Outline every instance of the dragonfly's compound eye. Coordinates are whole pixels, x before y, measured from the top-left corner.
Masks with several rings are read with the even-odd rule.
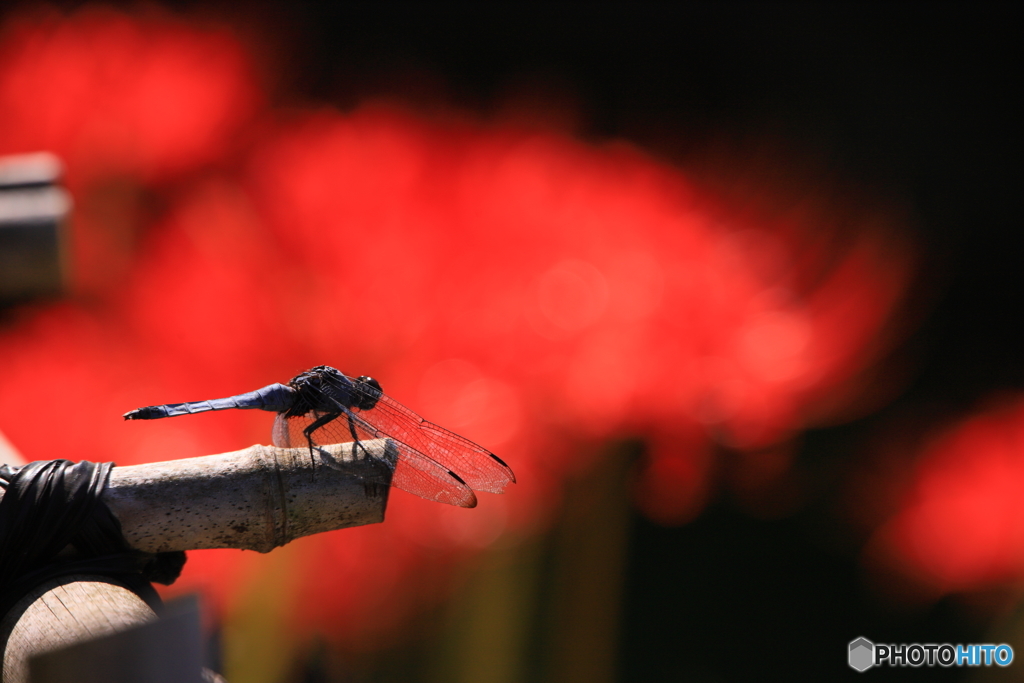
[[[356,394],[356,407],[362,410],[370,410],[376,405],[383,392],[378,381],[368,376],[360,376],[354,381],[357,387]]]

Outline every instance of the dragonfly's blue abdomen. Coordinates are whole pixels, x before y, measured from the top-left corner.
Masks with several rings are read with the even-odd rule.
[[[125,413],[124,418],[129,420],[144,419],[156,419],[210,411],[233,409],[257,409],[275,412],[284,412],[290,409],[295,402],[296,396],[295,390],[285,384],[275,383],[254,391],[226,398],[144,407]]]

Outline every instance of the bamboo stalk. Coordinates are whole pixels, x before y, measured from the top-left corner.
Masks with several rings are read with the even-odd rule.
[[[285,449],[256,445],[240,451],[182,460],[113,468],[103,499],[121,524],[124,537],[132,547],[147,553],[208,548],[238,548],[266,552],[305,535],[383,521],[395,455],[394,445],[388,440],[372,440],[354,444],[337,444],[311,450],[305,448]]]

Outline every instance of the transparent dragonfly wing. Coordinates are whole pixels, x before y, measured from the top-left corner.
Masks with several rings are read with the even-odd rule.
[[[459,475],[474,490],[501,494],[508,484],[515,482],[514,474],[508,466],[491,452],[469,440],[426,420],[387,395],[381,395],[373,409],[355,412],[373,427],[380,436],[385,436],[404,444]]]
[[[272,444],[277,447],[284,448],[288,448],[299,447],[299,445],[292,443],[289,421],[284,414],[279,412],[276,416],[272,429]],[[298,434],[301,436],[301,429]]]
[[[411,446],[380,431],[353,412],[347,410],[312,432],[313,446],[350,442],[356,442],[380,438],[391,438],[397,448],[398,456],[391,485],[429,500],[464,507],[476,507],[477,499],[470,487],[456,474]],[[302,416],[286,418],[280,413],[275,421],[272,437],[275,446],[295,448],[309,446],[304,430],[315,422],[323,413],[312,412]]]

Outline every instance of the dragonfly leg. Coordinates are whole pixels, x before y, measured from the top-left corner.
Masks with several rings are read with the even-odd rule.
[[[359,440],[356,430],[354,415],[350,411],[346,411],[346,415],[349,427],[349,429],[353,439],[353,448],[363,448],[364,454],[369,455],[365,450]]]
[[[306,437],[310,453],[311,461],[315,467],[315,460],[313,457],[313,450],[314,446],[312,436],[313,432],[337,418],[341,413],[327,413],[320,416],[303,430],[303,435]]]

